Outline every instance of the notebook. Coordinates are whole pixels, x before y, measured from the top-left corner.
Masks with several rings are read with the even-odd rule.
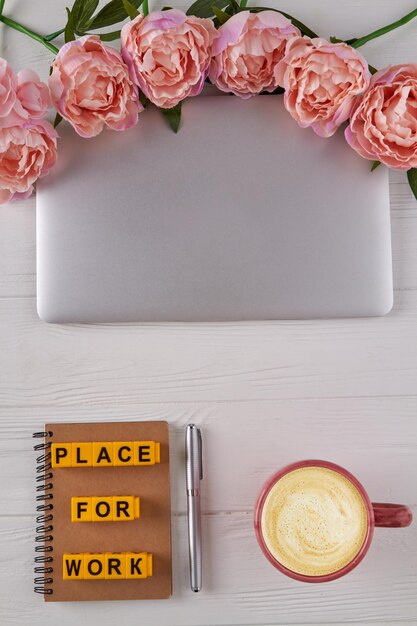
[[[37,515],[35,569],[35,591],[44,595],[46,601],[162,599],[170,596],[172,591],[170,510],[169,449],[168,423],[161,421],[133,422],[46,424],[45,431],[33,435],[45,439],[34,447],[39,453],[37,460]]]

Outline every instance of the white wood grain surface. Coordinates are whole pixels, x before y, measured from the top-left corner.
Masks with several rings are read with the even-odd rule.
[[[304,585],[281,576],[267,563],[257,546],[252,528],[253,504],[265,478],[285,463],[307,457],[321,457],[343,464],[362,480],[374,500],[404,501],[417,510],[417,207],[402,175],[393,174],[391,180],[395,305],[392,314],[382,319],[229,324],[52,326],[39,322],[35,308],[35,226],[34,199],[0,208],[0,619],[1,626],[146,624],[176,626],[368,623],[417,624],[417,523],[405,530],[378,529],[368,557],[349,577],[324,585]],[[48,420],[67,421],[168,418],[172,426],[172,460],[174,595],[170,601],[153,602],[57,604],[47,606],[32,592],[34,521],[34,458],[31,434]],[[341,4],[330,0],[275,0],[271,5],[293,13],[323,35],[359,36],[414,9],[416,0],[347,0]],[[204,528],[204,591],[196,596],[189,591],[183,464],[183,428],[190,420],[202,425],[205,437]],[[376,66],[417,60],[417,21],[363,48],[368,60]],[[6,0],[6,13],[46,33],[62,26],[65,0]],[[50,54],[18,33],[2,30],[2,53],[16,69],[32,66],[46,79]]]

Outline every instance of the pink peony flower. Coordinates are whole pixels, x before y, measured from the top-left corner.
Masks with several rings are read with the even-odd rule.
[[[289,41],[284,58],[276,67],[276,80],[285,89],[284,106],[301,127],[312,127],[317,134],[325,138],[333,135],[341,124],[349,118],[357,96],[365,92],[370,80],[370,73],[366,61],[356,50],[344,43],[333,44],[322,38],[309,39],[303,36]]]
[[[16,98],[17,78],[5,59],[0,58],[0,117],[6,117],[12,110],[16,102]]]
[[[358,101],[351,115],[350,124],[345,132],[346,139],[352,148],[365,158],[380,161],[389,167],[401,170],[406,170],[417,167],[417,64],[390,67],[378,72],[372,77],[370,87]]]
[[[186,97],[198,95],[201,91],[209,69],[213,41],[218,36],[212,20],[189,16],[177,9],[153,12],[144,18],[141,14],[124,26],[121,33],[122,55],[129,68],[132,77],[146,97],[161,108],[172,108]]]
[[[0,204],[13,199],[29,197],[33,190],[33,186],[37,179],[47,174],[56,162],[57,156],[57,133],[49,122],[42,120],[30,120],[23,125],[4,128],[0,129]]]
[[[275,71],[277,64],[283,57],[286,45],[289,40],[300,35],[300,31],[283,15],[274,11],[266,10],[258,13],[241,12],[234,15],[219,28],[219,37],[213,45],[213,58],[210,71],[209,78],[220,90],[233,93],[243,98],[248,98],[263,91],[273,92],[278,86]]]
[[[17,89],[16,91],[18,99],[30,118],[35,119],[43,118],[52,104],[48,86],[40,80],[38,75],[33,71],[26,69],[22,69],[17,75]]]
[[[0,58],[0,129],[22,123],[28,119],[28,114],[23,108],[17,96],[17,77],[4,58]]]
[[[104,45],[97,36],[87,35],[75,41],[70,41],[61,48],[52,65],[52,72],[48,80],[53,102],[61,116],[70,122],[78,134],[84,137],[91,137],[100,133],[105,126],[115,130],[124,130],[135,125],[138,120],[138,113],[144,109],[138,101],[137,89],[129,77],[127,68],[118,52]]]

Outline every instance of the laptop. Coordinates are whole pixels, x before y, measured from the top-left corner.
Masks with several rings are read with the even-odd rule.
[[[371,162],[363,160],[345,143],[342,131],[329,139],[320,139],[310,130],[301,130],[284,109],[281,96],[267,95],[244,101],[232,96],[202,96],[185,101],[179,134],[174,134],[159,111],[152,107],[141,114],[137,127],[122,133],[105,131],[94,139],[80,139],[70,127],[60,126],[60,160],[54,171],[37,186],[37,308],[42,321],[62,323],[123,322],[195,322],[376,316],[388,313],[393,302],[388,179],[385,167],[370,173]]]

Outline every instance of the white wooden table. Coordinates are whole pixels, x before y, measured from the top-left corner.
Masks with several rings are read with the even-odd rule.
[[[404,502],[417,507],[417,207],[402,175],[391,176],[395,307],[387,318],[331,321],[221,324],[56,326],[38,321],[35,305],[35,199],[0,208],[0,622],[2,626],[143,624],[158,625],[379,623],[417,624],[417,522],[407,530],[376,530],[374,543],[365,561],[347,577],[325,585],[305,585],[286,578],[273,569],[258,549],[252,527],[254,501],[265,479],[281,465],[307,457],[319,457],[341,463],[359,477],[375,500]],[[139,420],[167,418],[172,426],[172,470],[174,595],[170,601],[117,603],[44,604],[42,597],[33,594],[34,466],[31,432],[41,429],[45,420]],[[325,36],[349,37],[370,31],[414,9],[416,0],[314,0],[275,0],[276,6],[294,14]],[[204,590],[196,595],[189,590],[183,464],[183,428],[191,420],[201,425],[205,434],[204,531]],[[377,66],[417,60],[417,21],[362,48],[370,63]],[[64,19],[65,0],[6,0],[6,13],[46,33],[60,27]],[[2,30],[2,53],[16,68],[33,67],[46,79],[51,56],[42,47],[17,33]]]

